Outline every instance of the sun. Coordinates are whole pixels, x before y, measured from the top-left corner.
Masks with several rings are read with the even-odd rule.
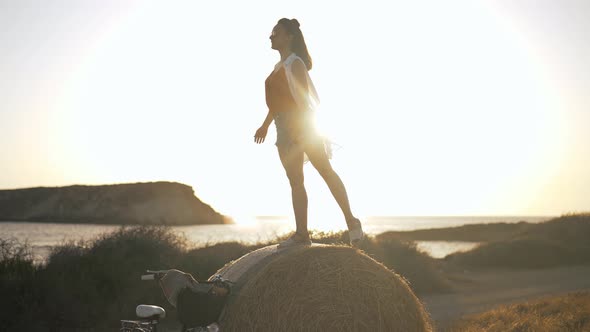
[[[345,184],[354,214],[363,215],[495,214],[516,211],[530,205],[522,197],[533,197],[555,170],[555,161],[560,159],[566,135],[555,92],[546,84],[547,76],[536,55],[506,21],[482,4],[436,4],[442,15],[426,14],[419,6],[407,3],[394,13],[377,12],[370,16],[354,15],[356,24],[343,24],[336,35],[321,13],[333,10],[327,7],[299,17],[305,24],[306,41],[315,63],[310,74],[321,100],[316,112],[316,128],[337,145],[331,163]],[[263,147],[252,143],[252,135],[266,114],[263,81],[277,59],[268,44],[268,29],[277,22],[253,19],[238,39],[232,26],[192,19],[191,14],[165,15],[157,26],[152,22],[162,8],[145,5],[128,20],[95,42],[95,51],[82,58],[74,68],[61,104],[65,114],[61,132],[68,146],[71,164],[81,169],[71,171],[89,176],[88,182],[109,182],[171,180],[189,183],[206,202],[246,224],[256,223],[250,216],[273,214],[292,216],[290,189],[276,150],[272,128]],[[309,226],[325,230],[345,228],[342,214],[325,183],[309,163],[305,167],[306,186],[309,198]],[[194,42],[195,31],[206,31],[207,24],[221,29]],[[243,51],[236,59],[234,50],[218,40],[230,40]],[[403,13],[425,15],[426,25]],[[203,52],[204,45],[219,45],[210,52]]]

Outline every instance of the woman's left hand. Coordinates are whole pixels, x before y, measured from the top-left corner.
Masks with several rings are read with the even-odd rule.
[[[256,131],[254,138],[255,139],[255,143],[260,144],[264,142],[267,134],[268,128],[263,126]]]

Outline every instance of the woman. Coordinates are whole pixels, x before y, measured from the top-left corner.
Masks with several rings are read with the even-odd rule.
[[[293,236],[281,243],[280,247],[311,244],[307,227],[307,196],[304,184],[303,164],[306,156],[325,181],[343,213],[348,227],[351,245],[358,246],[364,237],[360,221],[352,214],[344,185],[330,163],[326,143],[316,130],[314,124],[314,105],[318,102],[317,94],[308,73],[313,66],[297,19],[281,18],[273,29],[270,37],[271,47],[279,52],[281,59],[265,81],[266,101],[269,111],[262,125],[255,133],[255,142],[259,144],[264,142],[269,126],[274,119],[277,135],[276,143],[280,159],[290,183],[292,194],[292,200],[296,223],[296,231]]]

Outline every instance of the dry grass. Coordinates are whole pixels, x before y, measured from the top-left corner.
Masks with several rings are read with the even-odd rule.
[[[557,332],[569,332],[590,331],[590,291],[572,293],[564,296],[548,298],[517,304],[501,306],[493,310],[463,319],[448,331],[452,332],[526,332],[530,331]]]
[[[239,292],[228,304],[220,324],[224,331],[427,331],[432,331],[428,316],[422,305],[402,278],[371,258],[359,251],[349,247],[337,246],[320,246],[295,249],[280,254],[245,281]]]

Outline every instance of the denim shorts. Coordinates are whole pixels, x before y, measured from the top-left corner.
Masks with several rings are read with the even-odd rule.
[[[317,129],[315,123],[315,114],[311,111],[306,112],[294,111],[292,112],[284,112],[274,113],[273,116],[275,123],[277,135],[277,139],[275,144],[280,151],[290,153],[298,151],[303,152],[309,144],[320,144],[322,145],[328,159],[332,159],[333,143],[328,139],[320,134]],[[307,154],[304,152],[304,162],[309,161]]]
[[[276,126],[277,138],[275,145],[279,148],[287,148],[304,143],[309,142],[319,137],[314,124],[313,112],[309,111],[305,112],[297,111],[286,111],[284,112],[278,112],[273,114],[273,118]]]

